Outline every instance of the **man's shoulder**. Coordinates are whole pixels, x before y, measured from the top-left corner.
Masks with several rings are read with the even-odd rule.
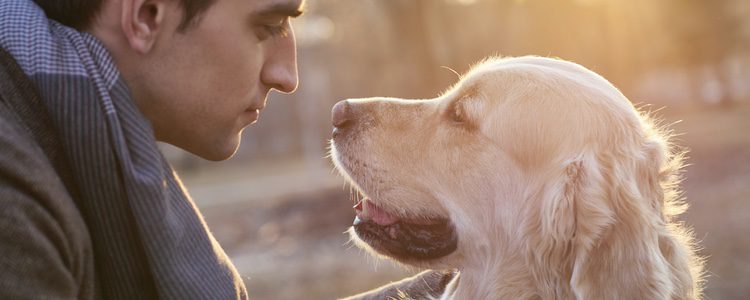
[[[32,120],[28,118],[41,118],[42,114],[28,112],[44,110],[27,104],[33,102],[31,97],[38,97],[28,79],[12,61],[7,61],[7,56],[0,57],[0,83],[0,210],[3,210],[5,218],[30,221],[26,225],[31,227],[43,224],[55,224],[66,237],[75,243],[88,243],[88,236],[85,223],[72,197],[42,143],[48,143],[48,138],[40,137],[55,134],[50,130],[40,130],[39,126],[33,126],[39,120]]]
[[[41,119],[46,119],[45,108],[41,106],[39,97],[35,87],[31,81],[16,63],[12,56],[0,47],[0,185],[12,181],[17,186],[32,184],[38,184],[48,187],[55,187],[54,181],[60,181],[51,159],[41,145],[49,139],[39,137],[48,137],[54,134],[52,130],[40,126],[37,124],[47,124]]]
[[[41,149],[34,142],[30,134],[26,132],[22,125],[10,115],[6,106],[0,104],[0,269],[4,270],[0,275],[0,299],[26,298],[34,295],[41,298],[91,298],[93,287],[93,261],[91,257],[92,249],[87,227],[69,194]]]
[[[49,156],[54,130],[41,126],[40,119],[45,118],[44,109],[41,105],[34,86],[7,52],[0,48],[0,193],[4,194],[0,199],[0,204],[10,205],[14,200],[16,204],[25,206],[30,205],[40,206],[52,211],[52,215],[63,217],[63,221],[80,218],[74,202],[57,169],[55,159],[59,160],[57,152],[53,151],[55,157]],[[21,197],[10,197],[11,194],[24,195]],[[18,199],[25,199],[26,203],[20,203]],[[76,219],[74,223],[80,223]]]
[[[28,121],[20,116],[17,107],[13,107],[6,101],[8,97],[23,97],[20,93],[7,93],[0,90],[0,269],[7,271],[0,274],[0,298],[20,298],[36,295],[42,298],[91,298],[93,287],[93,261],[91,257],[92,249],[87,227],[70,194],[46,153],[28,125]],[[8,88],[7,84],[0,84],[0,88]]]
[[[70,172],[59,171],[59,165],[65,165],[62,157],[56,147],[55,131],[51,128],[49,119],[36,87],[8,52],[0,47],[0,269],[5,271],[0,273],[0,299],[26,298],[33,294],[38,298],[85,298],[93,298],[94,284],[94,269],[91,240],[85,222],[61,176]]]
[[[20,94],[8,94],[2,90],[6,85],[0,83],[0,206],[13,206],[29,208],[33,206],[40,207],[50,211],[51,215],[62,216],[56,212],[64,211],[69,212],[62,215],[72,215],[77,218],[75,205],[68,191],[50,159],[29,127],[26,120],[19,115],[16,108],[8,104],[7,97],[18,97]],[[67,216],[62,219],[69,219]]]
[[[49,170],[51,167],[45,154],[34,138],[25,121],[17,112],[18,108],[12,106],[10,103],[17,100],[11,98],[20,98],[24,96],[20,91],[20,87],[15,84],[16,80],[11,80],[8,70],[4,65],[0,64],[0,79],[2,79],[0,86],[0,172],[2,175],[0,182],[8,180],[19,180],[19,177],[34,176],[49,173],[45,175],[50,176],[54,173]]]

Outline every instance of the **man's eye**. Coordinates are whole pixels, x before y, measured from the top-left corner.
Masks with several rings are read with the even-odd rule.
[[[280,37],[284,37],[289,34],[288,19],[287,17],[281,21],[277,23],[272,24],[260,25],[261,26],[260,30],[262,31],[259,35],[260,40],[264,40],[269,38]]]
[[[286,26],[282,25],[283,26],[265,26],[265,30],[272,36],[276,37],[277,36],[284,36],[288,35],[288,29]]]

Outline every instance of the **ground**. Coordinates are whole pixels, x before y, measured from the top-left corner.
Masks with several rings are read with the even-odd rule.
[[[321,162],[310,164],[295,160],[280,161],[182,174],[184,182],[203,213],[209,226],[241,273],[254,299],[332,299],[361,292],[414,273],[392,263],[374,259],[348,243],[348,238],[344,233],[354,218],[353,203],[349,190],[322,157]],[[662,117],[668,123],[683,120],[671,127],[678,133],[677,143],[690,149],[683,186],[690,209],[681,219],[693,227],[707,261],[706,299],[741,299],[750,295],[750,151],[750,105],[745,104],[732,107],[701,107],[677,111],[661,110]]]

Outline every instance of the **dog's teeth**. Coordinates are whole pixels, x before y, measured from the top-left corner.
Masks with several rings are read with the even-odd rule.
[[[368,200],[369,199],[365,198],[359,203],[363,204],[361,206],[361,213],[359,213],[363,216],[369,216],[370,210],[367,204],[368,204]]]

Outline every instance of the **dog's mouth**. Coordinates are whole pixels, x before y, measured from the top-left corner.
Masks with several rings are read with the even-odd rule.
[[[454,227],[447,218],[438,217],[428,218],[404,218],[375,204],[369,198],[365,198],[353,206],[357,214],[353,225],[354,231],[358,237],[379,253],[404,261],[437,259],[445,256],[457,250],[457,237]]]

